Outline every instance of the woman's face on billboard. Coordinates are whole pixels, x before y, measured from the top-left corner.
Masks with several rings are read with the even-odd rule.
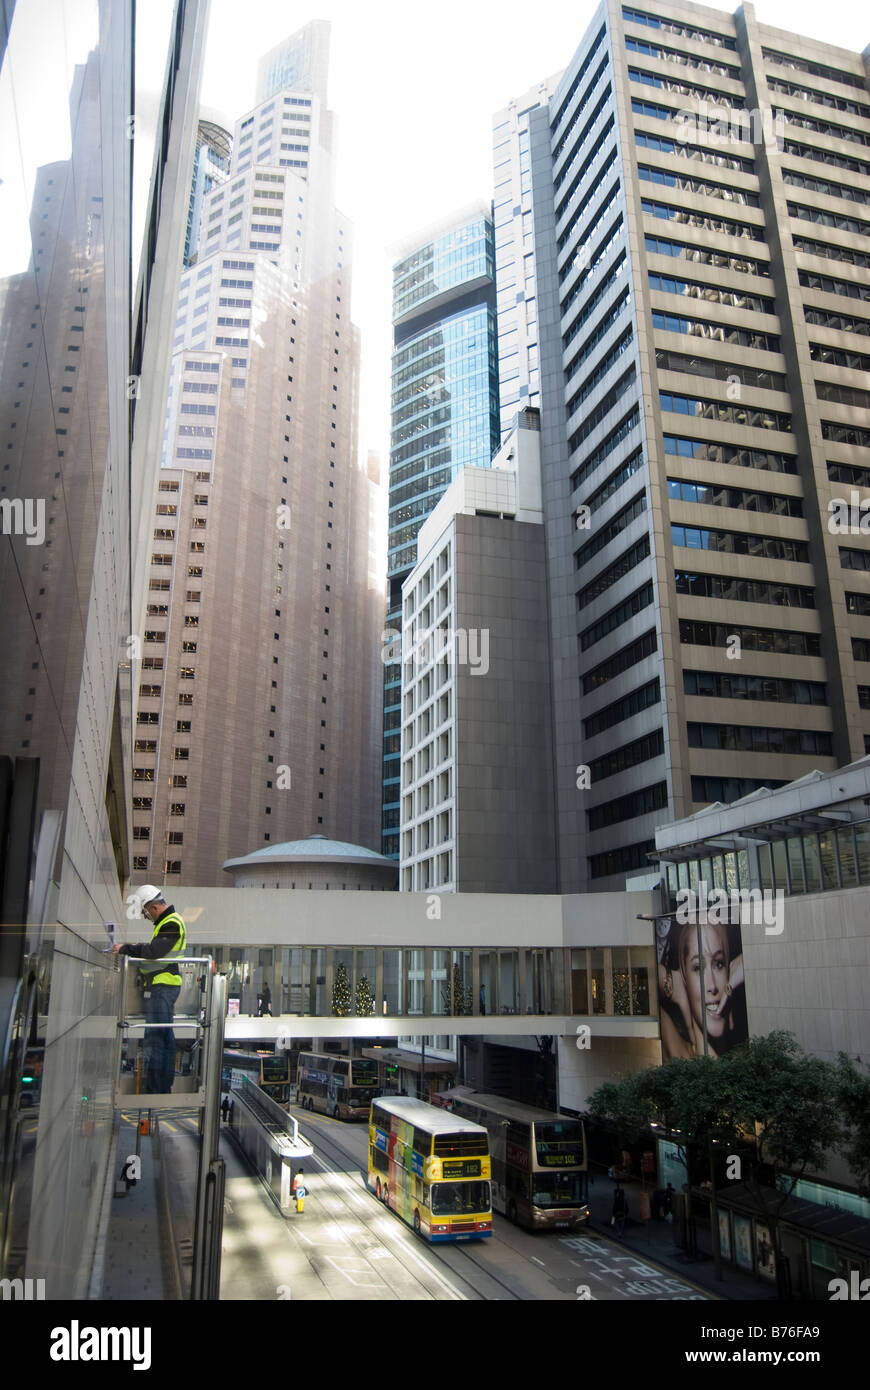
[[[680,949],[680,963],[694,1021],[699,1030],[703,1031],[705,1013],[707,1035],[711,1038],[721,1038],[729,1023],[727,1015],[719,1018],[718,1012],[723,1002],[729,975],[729,959],[726,926],[718,924],[704,924],[697,927],[691,923],[683,932]],[[698,940],[700,934],[701,957],[699,957]],[[703,968],[703,1000],[702,995],[702,964]]]

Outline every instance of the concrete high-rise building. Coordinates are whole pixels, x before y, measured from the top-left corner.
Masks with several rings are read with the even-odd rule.
[[[393,329],[390,488],[389,496],[387,632],[397,634],[384,650],[384,728],[382,853],[395,858],[399,852],[401,679],[398,657],[402,584],[416,561],[418,531],[462,466],[486,467],[499,444],[498,393],[492,212],[488,204],[466,208],[393,249],[400,258],[393,265]]]
[[[853,761],[870,745],[869,549],[858,516],[870,479],[870,318],[864,313],[870,250],[870,95],[861,56],[759,24],[750,4],[732,13],[666,2],[639,10],[608,0],[598,11],[551,97],[526,112],[527,150],[503,113],[495,122],[496,179],[515,191],[513,269],[521,242],[533,274],[515,281],[539,360],[526,363],[529,398],[539,401],[553,693],[553,763],[559,890],[612,889],[648,865],[656,827],[705,806]],[[515,336],[511,326],[500,338],[502,381],[517,381]],[[495,234],[510,220],[499,195]]]
[[[359,337],[349,318],[352,227],[333,202],[333,119],[312,85],[274,91],[235,123],[229,177],[204,196],[196,263],[181,278],[145,614],[137,709],[134,817],[134,874],[138,881],[220,883],[223,861],[257,843],[284,842],[316,832],[375,848],[379,821],[377,735],[381,717],[378,636],[382,626],[383,586],[372,577],[369,553],[371,470],[357,458]],[[295,41],[279,46],[289,63]]]
[[[0,1270],[4,1279],[39,1278],[49,1300],[85,1299],[92,1287],[99,1233],[114,1181],[115,1139],[110,1100],[117,1028],[117,973],[107,952],[107,925],[124,921],[124,891],[130,864],[130,597],[138,516],[132,499],[156,490],[157,455],[131,454],[131,428],[145,432],[154,401],[162,416],[166,388],[152,334],[160,330],[164,300],[175,303],[182,258],[208,5],[194,1],[167,15],[155,71],[144,55],[134,68],[133,5],[72,6],[67,25],[47,24],[44,5],[18,0],[11,21],[0,80],[3,245],[0,260],[0,393],[3,438],[0,478],[0,642],[4,654],[0,718],[0,1084],[4,1096],[0,1132]],[[154,163],[140,155],[149,146],[146,114],[131,141],[133,112],[152,109],[158,134]],[[45,90],[69,94],[68,121],[58,105],[46,124]],[[131,181],[144,215],[140,258],[134,234]],[[152,83],[159,94],[165,70],[165,87],[156,108],[141,99]],[[39,1081],[30,1097],[21,1094],[26,1070]],[[36,130],[43,164],[32,161]]]

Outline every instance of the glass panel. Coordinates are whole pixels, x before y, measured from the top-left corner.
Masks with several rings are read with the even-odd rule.
[[[405,952],[407,971],[407,1002],[406,1013],[410,1015],[422,1015],[424,998],[424,952],[420,949],[413,949]]]
[[[715,887],[721,889],[725,887],[724,859],[720,854],[713,857],[713,878]]]
[[[650,1000],[650,978],[653,958],[651,948],[632,947],[630,951],[631,968],[632,1014],[646,1016],[651,1013]]]
[[[749,872],[749,863],[748,850],[742,849],[737,852],[738,886],[742,889],[747,889],[751,887]]]
[[[870,885],[870,824],[865,822],[855,827],[855,841],[859,880],[862,885]]]
[[[482,1016],[499,1012],[499,1005],[497,985],[497,957],[495,952],[481,951],[479,955],[479,971],[480,985],[479,1008]]]
[[[669,900],[669,904],[672,909],[676,907],[676,894],[678,886],[677,866],[673,864],[668,864],[666,872],[667,876],[667,888]]]
[[[821,881],[818,842],[815,834],[807,834],[802,837],[803,844],[807,891],[809,893],[814,893],[820,891]]]
[[[772,890],[774,885],[771,858],[771,848],[769,844],[758,846],[758,863],[760,887],[764,890]]]
[[[691,860],[688,865],[689,877],[689,887],[697,894],[698,881],[699,865],[697,860]]]
[[[498,952],[499,964],[499,990],[501,1002],[501,1014],[513,1014],[519,1012],[519,979],[518,952],[514,950],[504,950]]]
[[[846,888],[857,886],[857,872],[852,827],[838,829],[836,836],[842,887]]]
[[[571,955],[572,1005],[572,1013],[576,1015],[585,1015],[589,1012],[588,993],[589,978],[587,957],[588,953],[585,949],[573,949]]]
[[[402,972],[402,951],[394,948],[385,948],[383,954],[383,1001],[386,1005],[386,1013],[391,1016],[399,1016],[402,1011],[402,994],[401,990]]]
[[[449,973],[450,953],[444,949],[435,949],[432,953],[432,1010],[434,1015],[445,1015],[449,1013],[448,981]]]
[[[613,1006],[614,1014],[622,1015],[631,1013],[629,962],[629,956],[628,949],[624,947],[614,947],[611,951]]]
[[[591,959],[591,976],[592,1010],[593,1014],[604,1014],[606,1010],[606,994],[604,952],[603,948],[593,948],[590,953]]]
[[[376,953],[373,947],[355,950],[354,1013],[359,1016],[372,1016],[377,1010],[375,1001],[376,981]]]
[[[738,889],[737,860],[736,853],[729,852],[724,855],[725,875],[725,886],[729,893]]]
[[[805,889],[803,870],[803,861],[801,837],[795,836],[788,839],[786,843],[791,891],[794,895],[804,893]]]
[[[709,891],[713,886],[713,877],[712,860],[708,857],[700,860],[699,869],[699,883],[704,883]]]
[[[822,889],[831,890],[839,887],[836,855],[833,832],[825,832],[818,835],[818,839],[822,880]]]
[[[774,888],[788,894],[787,862],[785,841],[777,840],[772,843],[771,849],[775,882]]]
[[[678,870],[679,888],[688,888],[689,886],[688,866],[685,861],[678,864]]]

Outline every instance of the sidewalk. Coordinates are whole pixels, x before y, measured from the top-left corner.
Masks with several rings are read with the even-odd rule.
[[[698,1258],[689,1258],[674,1242],[675,1225],[667,1221],[650,1219],[647,1223],[640,1220],[641,1186],[636,1180],[622,1182],[628,1202],[630,1216],[621,1239],[610,1226],[615,1185],[603,1169],[590,1169],[589,1182],[590,1229],[605,1234],[637,1255],[682,1276],[719,1299],[743,1301],[776,1301],[776,1293],[773,1287],[738,1270],[723,1260],[721,1281],[715,1278],[710,1243],[710,1233],[706,1223],[698,1220],[697,1226]],[[645,1190],[651,1197],[652,1185]]]

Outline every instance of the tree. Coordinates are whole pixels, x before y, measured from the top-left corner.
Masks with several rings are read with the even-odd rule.
[[[864,1196],[870,1196],[870,1076],[859,1071],[846,1053],[840,1052],[836,1063],[837,1089],[837,1098],[843,1123],[843,1132],[839,1147],[858,1183],[859,1192]]]
[[[442,987],[442,1001],[445,1012],[451,1015],[472,1015],[472,992],[470,987],[466,988],[463,983],[461,967],[454,963],[450,979]]]
[[[351,992],[347,969],[344,964],[339,963],[335,969],[332,997],[332,1012],[334,1016],[343,1017],[350,1015],[351,1011]]]
[[[363,1017],[373,1016],[375,1009],[375,1002],[366,976],[362,975],[358,980],[355,997],[355,1015]]]
[[[776,1262],[778,1295],[788,1296],[780,1238],[780,1221],[783,1210],[804,1172],[824,1168],[827,1152],[843,1139],[838,1113],[838,1070],[819,1058],[805,1054],[791,1033],[776,1030],[765,1037],[751,1039],[729,1052],[714,1065],[725,1090],[726,1106],[736,1127],[747,1137],[753,1158],[744,1179],[745,1191],[768,1226]],[[771,1169],[772,1184],[763,1181]]]

